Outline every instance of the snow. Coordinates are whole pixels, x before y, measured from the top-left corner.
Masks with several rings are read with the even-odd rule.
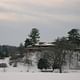
[[[40,43],[34,44],[39,46],[40,45],[44,46],[42,45],[46,46],[47,45],[52,46],[54,44],[47,42],[43,42],[43,44],[38,44]]]
[[[8,67],[6,68],[0,68],[0,72],[6,72],[4,73],[12,72],[10,73],[14,72],[12,73],[16,72],[17,74],[17,72],[26,73],[52,73],[50,74],[57,73],[58,74],[60,72],[58,71],[60,70],[56,69],[52,72],[41,72],[39,71],[41,70],[37,69],[37,65],[35,64],[32,65],[34,66],[30,66],[26,64],[24,66],[24,63],[19,63],[18,62],[17,67],[10,66],[9,63],[9,58],[7,58],[3,60],[0,60],[0,63],[6,63]],[[65,73],[80,73],[80,69],[75,70],[77,69],[73,69],[63,68],[62,72]],[[35,60],[35,56],[33,56],[32,59],[35,63],[36,61]]]
[[[54,73],[11,73],[7,72],[9,73],[0,73],[0,80],[80,80],[80,74],[73,74],[67,73],[69,74],[61,73],[63,74],[56,73],[58,74]]]
[[[28,72],[26,71],[33,72],[39,72],[39,69],[38,71],[37,66],[33,65],[35,66],[28,66],[26,63],[24,66],[24,63],[19,63],[18,62],[17,67],[10,66],[9,63],[9,58],[5,58],[7,59],[2,59],[1,58],[0,63],[6,63],[8,67],[6,68],[1,68],[0,67],[0,72],[4,72],[4,69],[5,69],[5,72]],[[34,56],[33,58],[35,58]]]
[[[8,65],[9,58],[2,60],[0,60],[0,63],[3,62],[7,64],[8,66],[9,67],[5,69],[5,70],[4,72],[4,68],[0,68],[0,80],[80,80],[80,70],[70,70],[66,69],[62,71],[64,72],[60,74],[59,71],[60,70],[55,69],[57,70],[54,70],[54,72],[40,72],[37,68],[36,66],[30,67],[27,66],[29,65],[23,65],[23,63],[18,63],[18,67],[13,67]],[[29,69],[29,72],[26,71]],[[35,58],[34,56],[33,58]]]

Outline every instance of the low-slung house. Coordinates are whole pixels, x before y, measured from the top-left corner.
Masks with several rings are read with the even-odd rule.
[[[25,48],[25,53],[27,54],[25,54],[28,58],[32,60],[33,64],[38,62],[38,61],[40,58],[41,54],[48,51],[48,55],[50,50],[51,51],[54,53],[54,44],[52,43],[47,43],[43,42],[45,43],[36,44],[35,46],[32,46]],[[79,52],[76,51],[80,51],[79,47],[78,49],[75,49],[75,50],[72,57],[71,62],[70,64],[69,61],[69,56],[68,54],[66,60],[67,64],[65,66],[69,68],[80,68],[80,56]]]

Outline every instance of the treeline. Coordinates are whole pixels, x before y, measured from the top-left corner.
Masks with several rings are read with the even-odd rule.
[[[18,50],[18,47],[14,46],[2,45],[0,45],[0,58],[3,59],[6,57],[8,57],[13,54]]]

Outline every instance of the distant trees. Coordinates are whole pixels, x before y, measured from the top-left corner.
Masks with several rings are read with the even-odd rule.
[[[9,54],[8,47],[4,45],[2,46],[0,46],[0,58],[10,57],[9,56]]]
[[[39,37],[40,34],[38,29],[36,28],[32,28],[32,29],[29,35],[27,36],[30,37],[25,40],[25,47],[29,46],[30,45],[34,45],[39,41],[40,35]]]
[[[5,55],[3,54],[4,53],[0,51],[0,59],[4,59]]]
[[[24,46],[21,42],[18,49],[19,51],[19,57],[24,57]]]

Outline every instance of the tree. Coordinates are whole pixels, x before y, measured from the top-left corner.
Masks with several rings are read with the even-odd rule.
[[[37,28],[33,28],[31,32],[30,33],[29,37],[32,43],[32,45],[34,45],[39,41],[40,35],[39,37],[40,34],[38,29]]]
[[[20,45],[18,49],[19,51],[19,57],[23,57],[24,56],[23,52],[24,54],[24,47],[22,43],[20,43]]]
[[[4,59],[5,57],[2,51],[0,51],[0,59]]]
[[[69,41],[72,41],[70,42],[77,45],[75,46],[79,46],[80,44],[80,37],[79,30],[77,29],[71,29],[68,33],[68,37]]]
[[[27,47],[31,45],[32,45],[32,43],[30,39],[28,37],[25,41],[25,47]]]
[[[76,53],[77,57],[77,66],[78,64],[78,54],[79,52],[77,48],[79,48],[80,46],[80,36],[79,29],[71,29],[68,33],[68,37],[70,45],[75,48],[73,49],[77,51],[77,55]]]
[[[62,73],[62,67],[66,62],[65,58],[66,58],[68,46],[67,48],[67,39],[64,37],[60,38],[57,38],[54,44],[54,60],[52,68],[53,66],[53,70],[57,68],[61,71],[59,72]]]
[[[54,59],[54,55],[55,57],[54,52],[53,46],[51,49],[51,47],[47,47],[49,48],[46,48],[41,52],[40,57],[44,59],[47,59],[50,67],[51,69]]]
[[[42,69],[40,70],[45,69],[49,68],[49,64],[47,59],[41,58],[38,63],[38,69]]]
[[[9,57],[9,54],[8,47],[4,45],[0,48],[0,57],[2,58]]]

